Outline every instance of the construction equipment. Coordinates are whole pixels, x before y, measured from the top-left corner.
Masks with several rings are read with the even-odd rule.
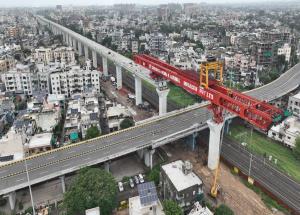
[[[214,122],[218,124],[224,122],[224,111],[227,111],[240,117],[260,129],[266,132],[273,125],[281,122],[287,115],[287,114],[280,109],[271,105],[264,101],[261,101],[257,99],[223,86],[223,62],[217,61],[215,57],[211,56],[207,56],[207,61],[200,65],[200,76],[196,74],[188,74],[181,70],[149,55],[142,54],[142,55],[134,55],[134,61],[150,70],[155,77],[161,77],[170,81],[174,84],[184,89],[193,94],[195,94],[206,100],[211,102],[209,109],[212,109]],[[218,160],[218,166],[216,169],[214,179],[212,184],[211,193],[213,197],[217,196],[219,186],[217,182],[220,169]],[[222,127],[220,147],[221,149],[224,128]]]
[[[223,81],[223,63],[211,57],[207,62],[201,64],[200,75],[195,74],[193,75],[187,74],[183,71],[160,60],[148,55],[143,54],[141,55],[135,55],[134,58],[135,62],[149,69],[153,73],[158,76],[160,76],[170,81],[174,84],[184,89],[193,94],[199,95],[202,98],[211,102],[211,109],[214,114],[214,120],[217,122],[223,122],[222,115],[224,109],[242,118],[248,122],[264,131],[267,131],[274,124],[281,122],[285,116],[284,112],[280,109],[273,106],[265,102],[228,88],[222,85]]]

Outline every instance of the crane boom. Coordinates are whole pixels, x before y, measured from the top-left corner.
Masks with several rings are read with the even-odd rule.
[[[280,109],[273,106],[264,101],[262,101],[239,92],[233,90],[222,85],[222,76],[223,66],[221,62],[209,62],[201,65],[200,74],[199,76],[195,75],[188,75],[183,71],[160,60],[148,55],[142,54],[134,56],[134,61],[150,70],[154,74],[162,77],[170,81],[174,84],[184,89],[193,94],[195,94],[206,100],[209,100],[212,104],[211,108],[214,113],[214,119],[218,122],[222,122],[222,111],[225,110],[237,115],[257,127],[265,131],[267,131],[272,125],[281,121],[284,116],[284,112]],[[209,71],[215,69],[213,80],[209,76]],[[218,75],[217,70],[221,70]]]

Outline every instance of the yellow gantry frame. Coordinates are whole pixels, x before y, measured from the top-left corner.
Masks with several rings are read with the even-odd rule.
[[[217,84],[223,84],[223,63],[220,61],[215,61],[211,62],[205,62],[200,65],[200,86],[206,88],[210,87],[209,86],[209,73],[212,72],[214,73],[215,80],[219,83]],[[219,77],[218,79],[216,78]]]

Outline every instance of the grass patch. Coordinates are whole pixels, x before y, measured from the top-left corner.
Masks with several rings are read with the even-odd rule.
[[[243,180],[243,183],[249,188],[259,195],[261,199],[264,203],[269,209],[275,208],[280,211],[284,212],[286,214],[290,214],[288,210],[282,206],[280,205],[273,199],[264,192],[258,187],[254,185],[248,183],[247,181]]]
[[[146,86],[148,89],[151,89],[151,91],[155,91],[156,93],[156,87],[150,83],[144,80],[142,80],[142,85]]]
[[[169,84],[170,91],[168,95],[168,99],[172,101],[181,107],[184,107],[195,104],[197,101],[198,103],[197,97],[189,93],[183,89],[175,85],[171,84]]]
[[[251,137],[251,130],[240,125],[232,125],[228,137],[240,143],[245,141],[247,144],[247,148],[251,151],[262,156],[266,155],[268,158],[271,154],[273,161],[277,158],[277,163],[276,167],[280,170],[293,178],[298,182],[300,182],[300,162],[293,156],[293,152],[289,149],[273,140],[260,133],[253,131],[252,138]]]

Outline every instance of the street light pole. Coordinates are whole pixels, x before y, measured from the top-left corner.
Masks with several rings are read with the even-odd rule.
[[[25,158],[24,160],[26,173],[28,184],[30,194],[31,202],[33,213],[33,215],[35,215],[34,201],[33,198],[31,186],[30,181],[28,169],[26,155],[25,147],[24,146],[23,138],[24,126],[22,129],[21,135],[22,143],[25,154]]]
[[[251,152],[250,157],[250,162],[249,167],[248,176],[250,177],[251,172],[252,158],[253,154]]]

